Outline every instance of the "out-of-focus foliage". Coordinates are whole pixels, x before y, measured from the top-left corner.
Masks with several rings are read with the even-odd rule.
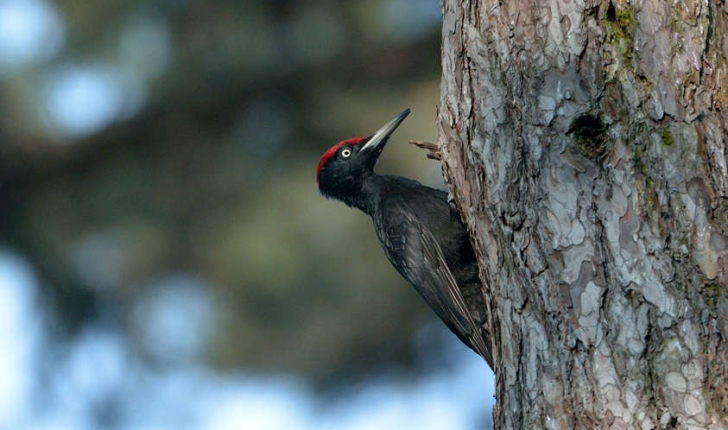
[[[318,193],[313,173],[320,154],[339,139],[370,133],[406,106],[414,113],[393,137],[378,169],[394,172],[440,187],[439,166],[405,143],[406,139],[436,140],[435,111],[438,95],[440,13],[436,1],[194,0],[56,1],[52,3],[33,1],[48,14],[37,55],[32,59],[0,63],[0,245],[22,255],[32,263],[43,285],[43,309],[60,340],[72,336],[84,325],[116,324],[141,354],[162,363],[184,356],[188,343],[203,342],[203,357],[216,367],[300,371],[322,382],[385,365],[411,363],[413,329],[432,316],[385,260],[366,217],[338,203],[324,200]],[[154,317],[159,300],[205,322],[177,333],[178,340],[165,340],[165,320]]]

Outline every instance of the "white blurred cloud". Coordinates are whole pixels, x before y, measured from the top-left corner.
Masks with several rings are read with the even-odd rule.
[[[78,136],[92,133],[101,129],[116,120],[130,116],[137,112],[145,100],[146,85],[138,75],[124,72],[120,69],[106,65],[73,65],[61,67],[51,72],[46,84],[44,97],[45,113],[51,129],[57,128],[65,135]]]
[[[12,255],[0,251],[0,344],[2,348],[0,355],[0,428],[13,428],[30,412],[29,403],[32,393],[32,377],[35,357],[34,352],[39,340],[39,329],[37,320],[33,321],[32,316],[38,314],[35,304],[35,280],[29,266],[22,260]]]
[[[64,40],[64,28],[63,23],[54,7],[49,2],[42,0],[1,0],[0,5],[0,71],[13,71],[30,64],[51,58],[62,47]]]

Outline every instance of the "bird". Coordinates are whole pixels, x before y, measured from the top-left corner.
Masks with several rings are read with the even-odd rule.
[[[327,198],[337,200],[370,216],[378,239],[387,258],[394,267],[414,288],[434,312],[460,340],[484,358],[488,365],[493,368],[490,334],[485,323],[485,308],[476,255],[472,247],[469,235],[457,209],[450,203],[447,192],[426,186],[414,180],[395,175],[380,175],[375,172],[375,166],[390,136],[410,113],[410,109],[405,109],[371,135],[350,138],[338,142],[323,153],[316,168],[316,180],[320,193]]]

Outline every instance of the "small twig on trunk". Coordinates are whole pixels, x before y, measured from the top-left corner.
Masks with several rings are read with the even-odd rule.
[[[413,140],[409,140],[409,143],[414,145],[422,149],[429,151],[427,158],[436,160],[441,161],[441,154],[439,145],[432,143],[423,141]]]

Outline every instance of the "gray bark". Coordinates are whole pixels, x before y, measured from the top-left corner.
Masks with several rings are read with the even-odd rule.
[[[728,429],[728,244],[728,178],[726,152],[728,136],[728,6],[723,0],[617,0],[607,1],[554,0],[443,0],[443,69],[439,123],[445,177],[469,227],[479,257],[495,361],[497,406],[494,415],[495,428],[518,429],[614,428],[659,429]]]

